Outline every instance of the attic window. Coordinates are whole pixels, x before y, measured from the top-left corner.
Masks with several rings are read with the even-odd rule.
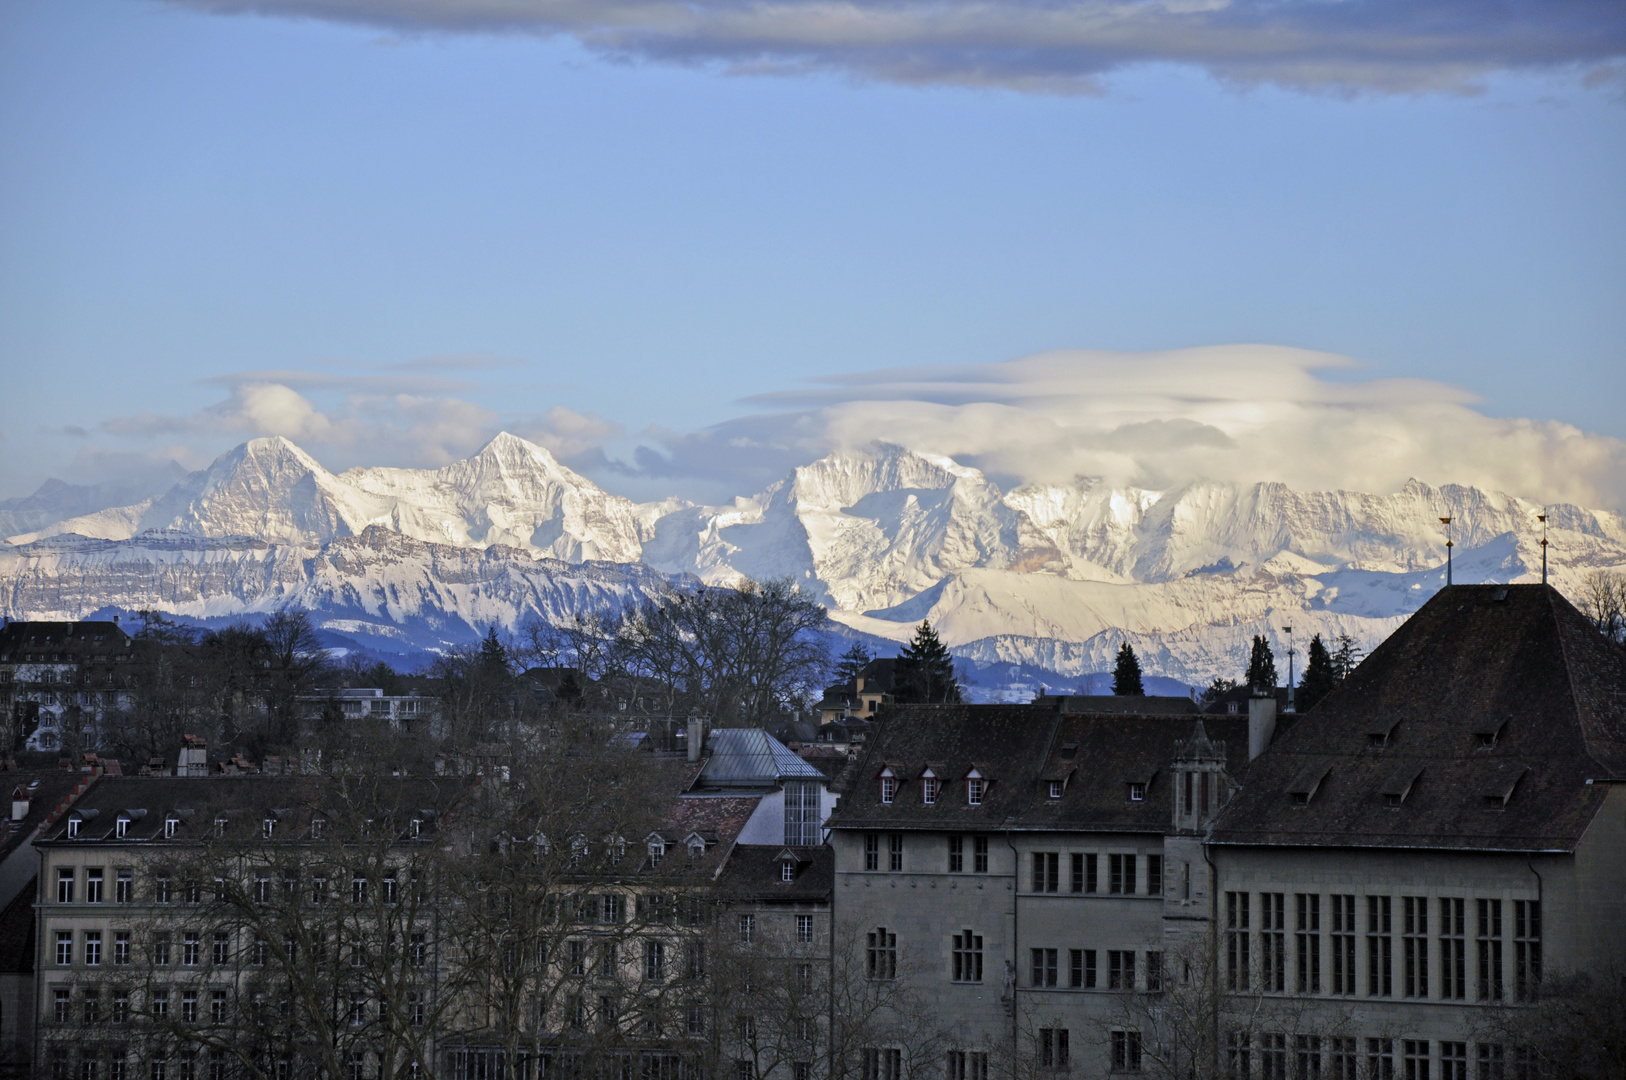
[[[1238,702],[1233,701],[1228,703],[1227,704],[1227,712],[1230,714],[1236,714],[1240,711]]]
[[[80,832],[81,820],[77,818],[70,818],[68,822],[67,831],[68,838],[77,838]]]
[[[898,783],[893,771],[889,767],[882,770],[880,777],[880,799],[883,804],[892,804],[896,794]]]
[[[214,819],[214,829],[216,838],[223,837],[227,826],[227,819],[222,817]]]
[[[780,880],[783,882],[793,882],[795,878],[796,864],[795,860],[787,857],[781,861],[781,869]]]
[[[665,855],[665,845],[663,841],[657,840],[651,840],[648,845],[648,852],[650,864],[652,868],[659,867]]]
[[[1311,802],[1330,771],[1330,766],[1318,763],[1302,768],[1287,788],[1293,807],[1307,807]]]
[[[174,838],[179,824],[179,818],[172,816],[165,819],[164,830],[164,837],[167,839]]]
[[[311,834],[314,839],[322,839],[325,832],[326,820],[322,818],[318,817],[312,820],[311,825]]]
[[[1398,807],[1404,803],[1423,772],[1423,768],[1415,764],[1406,764],[1395,770],[1384,783],[1380,791],[1387,806]]]
[[[262,822],[262,838],[267,839],[273,838],[277,822],[274,817],[265,817]]]
[[[986,782],[978,770],[972,769],[967,776],[966,782],[967,786],[967,804],[971,806],[980,806],[983,802],[986,786]]]
[[[1385,726],[1381,726],[1367,729],[1368,749],[1384,749],[1394,744],[1400,722],[1396,721]]]
[[[1064,782],[1060,780],[1050,780],[1048,783],[1048,797],[1053,800],[1061,798],[1064,790]]]
[[[1489,721],[1476,724],[1473,731],[1476,748],[1483,750],[1494,749],[1505,731],[1507,725],[1505,720],[1500,723]]]
[[[409,823],[409,837],[414,839],[420,836],[422,829],[422,819],[414,816]]]
[[[697,836],[690,840],[688,846],[688,854],[691,859],[697,860],[703,857],[705,850],[705,841]]]
[[[1510,774],[1505,773],[1489,780],[1483,789],[1482,801],[1487,809],[1500,810],[1507,806],[1524,776],[1529,772],[1528,768],[1522,768]]]
[[[115,821],[115,838],[122,839],[126,837],[130,821],[128,817],[122,815]]]
[[[1078,743],[1064,743],[1061,748],[1061,752],[1060,756],[1064,759],[1069,760],[1073,759],[1076,755]]]
[[[1140,802],[1145,800],[1146,796],[1146,784],[1142,782],[1132,782],[1128,784],[1128,797],[1130,802]]]
[[[934,805],[938,799],[941,781],[929,767],[922,775],[922,792],[923,802],[927,805]]]

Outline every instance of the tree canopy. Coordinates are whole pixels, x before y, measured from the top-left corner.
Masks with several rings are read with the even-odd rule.
[[[1307,711],[1334,689],[1340,680],[1331,655],[1325,646],[1319,633],[1312,637],[1307,650],[1304,674],[1296,690],[1295,706],[1298,712]]]
[[[931,704],[958,703],[962,700],[962,690],[954,671],[953,658],[928,622],[922,621],[910,643],[901,651],[894,668],[894,697],[898,702]]]
[[[1115,663],[1113,677],[1113,694],[1121,696],[1144,696],[1141,667],[1131,645],[1125,640],[1118,651]]]
[[[1278,682],[1273,653],[1265,635],[1254,635],[1252,642],[1250,658],[1244,682],[1254,690],[1273,690]]]

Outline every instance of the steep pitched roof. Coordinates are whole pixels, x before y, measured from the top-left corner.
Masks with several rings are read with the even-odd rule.
[[[1227,806],[1214,835],[1218,843],[1523,850],[1571,850],[1603,802],[1604,790],[1589,779],[1626,778],[1626,651],[1604,638],[1555,590],[1542,584],[1445,588],[1377,648],[1338,689],[1278,736],[1274,745],[1251,766],[1241,793]],[[1294,791],[1311,772],[1321,777],[1314,791]]]
[[[734,845],[718,878],[726,893],[745,899],[792,902],[825,902],[830,899],[833,886],[834,856],[829,846],[786,848],[781,845],[740,845]],[[783,881],[781,858],[787,851],[797,859],[792,881]]]
[[[825,775],[778,740],[759,728],[717,729],[709,734],[708,748],[709,758],[700,772],[697,784],[701,787],[770,787],[784,779],[825,780]]]

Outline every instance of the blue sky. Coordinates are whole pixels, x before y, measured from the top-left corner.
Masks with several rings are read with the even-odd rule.
[[[665,24],[615,31],[548,22],[515,26],[401,15],[389,1],[175,5],[124,0],[14,0],[0,15],[0,498],[25,494],[50,475],[81,482],[133,474],[172,456],[191,468],[253,434],[288,433],[330,466],[437,463],[470,452],[502,426],[537,439],[614,491],[721,499],[838,439],[920,432],[920,414],[955,423],[929,387],[974,369],[1007,384],[1018,358],[1067,348],[1132,353],[1252,342],[1322,351],[1359,361],[1333,368],[1314,358],[1237,366],[1236,393],[1348,411],[1335,387],[1362,386],[1362,407],[1389,415],[1415,398],[1438,408],[1391,418],[1395,432],[1435,424],[1472,442],[1487,470],[1457,477],[1426,437],[1405,444],[1395,468],[1431,479],[1500,483],[1537,498],[1580,468],[1590,479],[1564,494],[1620,506],[1626,422],[1626,110],[1619,5],[1561,4],[1573,25],[1526,58],[1448,56],[1432,67],[1308,47],[1309,62],[1220,61],[1151,43],[1124,57],[1074,51],[1036,60],[989,28],[987,54],[909,44],[876,53],[685,29],[679,49]],[[1176,401],[1190,365],[1117,356],[1147,380],[1115,392]],[[1252,478],[1380,486],[1394,477],[1363,475],[1351,460]],[[1264,473],[1305,451],[1287,435],[1246,467]],[[1084,399],[1100,360],[1064,363]],[[1231,353],[1196,353],[1223,378]],[[943,448],[996,460],[989,442]],[[1014,479],[1045,471],[1003,458]]]

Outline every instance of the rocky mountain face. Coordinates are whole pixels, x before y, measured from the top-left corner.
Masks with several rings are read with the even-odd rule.
[[[1025,665],[1066,679],[1105,669],[1122,640],[1132,641],[1148,671],[1194,683],[1239,672],[1251,634],[1268,633],[1284,649],[1286,625],[1301,647],[1312,633],[1349,634],[1369,649],[1444,582],[1444,516],[1452,517],[1457,581],[1532,580],[1540,571],[1538,507],[1505,494],[1411,482],[1394,494],[1294,491],[1278,484],[1231,485],[1199,481],[1163,492],[1116,487],[1094,479],[1004,491],[980,472],[946,458],[884,445],[834,454],[729,507],[701,507],[674,500],[642,506],[605,492],[533,444],[504,433],[471,458],[437,470],[370,468],[332,474],[286,439],[254,439],[150,501],[44,521],[0,544],[0,611],[12,617],[67,618],[98,610],[151,606],[203,619],[300,603],[335,630],[384,647],[431,648],[501,626],[639,598],[674,574],[720,583],[788,575],[823,600],[849,631],[901,642],[922,619],[930,620],[959,655],[983,665]],[[1626,522],[1617,514],[1559,505],[1548,509],[1553,581],[1572,592],[1589,569],[1626,567]]]

